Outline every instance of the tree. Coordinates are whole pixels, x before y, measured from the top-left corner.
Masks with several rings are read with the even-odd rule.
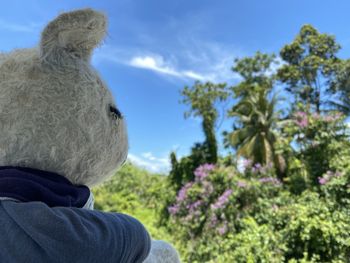
[[[281,122],[280,117],[281,112],[276,110],[276,105],[279,99],[275,94],[270,101],[268,97],[274,85],[275,79],[272,69],[273,65],[277,63],[274,55],[270,55],[257,52],[254,56],[235,60],[235,64],[232,70],[242,76],[243,80],[235,86],[231,88],[233,95],[238,101],[229,112],[229,116],[235,117],[235,123],[232,132],[225,132],[225,143],[226,147],[232,146],[237,150],[236,155],[251,159],[255,163],[265,164],[272,163],[281,177],[285,168],[285,161],[281,154],[277,151],[276,146],[278,140],[277,125]]]
[[[189,156],[185,156],[178,161],[175,152],[171,152],[170,156],[171,166],[171,170],[169,173],[169,180],[173,189],[177,192],[180,188],[188,182],[193,181],[195,177],[194,172],[196,168],[205,163],[209,163],[207,159],[208,154],[206,145],[199,143],[195,143],[193,147],[191,147],[191,151]]]
[[[234,130],[230,133],[226,133],[226,145],[232,146],[237,150],[236,154],[252,160],[255,163],[266,164],[270,163],[274,165],[279,175],[282,177],[285,169],[285,161],[281,154],[276,149],[276,144],[278,141],[278,135],[277,128],[280,122],[280,111],[276,111],[276,105],[278,101],[278,97],[275,94],[271,100],[267,100],[267,90],[261,89],[245,98],[235,105],[230,112],[230,115],[236,117],[239,125],[234,127]]]
[[[190,116],[198,117],[202,117],[202,128],[205,135],[205,140],[203,144],[203,150],[206,154],[205,161],[209,163],[216,163],[218,158],[218,150],[216,137],[215,132],[215,124],[218,117],[218,111],[216,107],[216,102],[223,101],[228,97],[228,93],[226,89],[226,84],[215,84],[208,82],[204,83],[196,82],[191,88],[187,86],[182,90],[183,100],[181,102],[190,106],[190,110],[185,113],[186,118]]]
[[[346,60],[340,60],[337,65],[337,69],[335,71],[335,75],[334,79],[330,82],[330,89],[331,89],[333,93],[337,93],[337,95],[331,102],[330,100],[330,105],[332,106],[346,115],[350,115],[350,60],[348,59]]]
[[[335,77],[338,66],[340,61],[336,55],[340,48],[340,45],[336,43],[334,36],[319,33],[315,28],[310,25],[304,25],[292,43],[285,45],[279,53],[284,63],[279,69],[277,74],[280,81],[287,85],[287,91],[291,92],[295,97],[295,101],[305,103],[309,111],[315,111],[320,114],[322,106],[329,104],[324,95],[334,93],[334,89],[331,89],[331,84]]]
[[[272,75],[272,67],[277,64],[274,53],[271,55],[258,52],[252,57],[247,57],[240,59],[235,59],[235,63],[233,67],[232,66],[232,71],[239,74],[243,79],[240,83],[232,88],[233,93],[235,98],[242,98],[249,97],[250,94],[255,93],[257,89],[264,89],[271,90],[273,83],[274,79]]]
[[[190,110],[185,113],[185,118],[192,116],[202,118],[202,127],[205,137],[205,139],[203,143],[196,142],[191,149],[190,155],[184,157],[179,160],[174,152],[170,153],[171,169],[169,176],[169,180],[174,190],[177,191],[185,184],[190,181],[194,180],[194,170],[203,163],[217,163],[218,159],[218,150],[217,141],[215,133],[215,125],[219,114],[217,108],[217,103],[225,100],[228,96],[228,92],[226,89],[226,84],[214,84],[209,82],[205,83],[196,82],[191,88],[187,86],[181,91],[183,98],[182,103],[186,104],[190,106]]]

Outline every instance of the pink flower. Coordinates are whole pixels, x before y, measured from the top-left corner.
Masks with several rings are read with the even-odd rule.
[[[244,159],[243,162],[243,168],[245,169],[250,168],[253,162],[251,159]]]
[[[325,175],[322,176],[324,177],[318,177],[318,180],[319,184],[323,185],[327,183],[334,177],[338,177],[342,176],[342,173],[338,171],[335,172],[331,171],[327,171]]]
[[[333,116],[329,115],[325,115],[327,116],[324,116],[323,120],[326,122],[332,122],[334,120]]]
[[[333,175],[337,177],[342,176],[342,173],[338,171]]]
[[[279,208],[276,204],[273,205],[272,204],[272,209],[275,213]]]
[[[177,202],[181,202],[185,200],[187,195],[187,191],[192,187],[193,183],[194,182],[190,182],[188,183],[180,189],[176,198]]]
[[[218,223],[218,219],[216,215],[214,215],[216,214],[212,215],[209,222],[210,222],[209,225],[210,228],[214,228],[217,224]]]
[[[174,215],[178,213],[180,209],[179,204],[178,206],[177,204],[173,206],[169,206],[168,208],[168,212],[172,215]]]
[[[342,115],[341,113],[337,113],[332,115],[327,115],[323,116],[323,120],[326,122],[331,122],[336,121],[343,116]]]
[[[302,118],[307,117],[307,116],[306,112],[298,111],[299,112],[295,112],[294,116],[298,118]]]
[[[241,188],[245,188],[247,185],[247,183],[243,181],[238,181],[237,184],[238,187]]]
[[[295,121],[296,125],[300,127],[301,128],[306,128],[308,125],[309,124],[307,114],[305,112],[301,112],[299,111],[294,114],[295,119],[296,119]]]
[[[227,224],[226,220],[223,225],[217,229],[218,233],[221,235],[222,235],[226,234],[228,230]]]
[[[326,178],[320,177],[318,178],[319,184],[324,185],[328,182]]]
[[[219,228],[218,231],[220,235],[224,235],[227,231],[227,227],[225,226],[223,226]]]
[[[271,177],[264,177],[262,178],[261,179],[260,177],[259,182],[264,183],[272,183],[274,185],[278,186],[282,185],[282,183],[279,179]]]
[[[196,181],[200,181],[202,180],[209,175],[209,172],[213,170],[215,167],[215,165],[213,164],[202,164],[204,165],[200,165],[194,172],[194,176],[195,174]]]
[[[218,209],[223,208],[228,201],[229,199],[229,197],[232,193],[233,192],[232,189],[227,189],[218,199],[215,203],[211,205],[211,209],[214,210]]]
[[[214,189],[214,188],[211,182],[205,181],[202,182],[203,188],[203,194],[206,198],[207,197],[211,194],[213,193]]]
[[[261,171],[262,167],[263,166],[259,163],[258,163],[254,164],[254,166],[252,167],[252,171],[253,173],[257,173]]]
[[[320,114],[319,113],[315,113],[312,115],[314,119],[318,120],[320,118]]]
[[[301,128],[304,128],[308,126],[308,121],[305,117],[305,119],[303,119],[299,121],[297,121],[297,125]]]
[[[196,209],[202,205],[202,201],[200,200],[195,201],[194,203],[187,205],[187,209],[191,210],[189,211],[192,212]]]

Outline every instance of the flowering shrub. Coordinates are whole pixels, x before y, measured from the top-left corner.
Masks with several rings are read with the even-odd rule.
[[[229,178],[226,177],[227,174],[223,171],[212,174],[213,170],[215,169],[214,165],[208,164],[200,165],[194,172],[195,176],[195,181],[187,183],[179,191],[176,197],[176,203],[167,208],[168,210],[174,220],[181,222],[181,225],[187,229],[187,233],[191,239],[202,233],[204,229],[216,232],[217,233],[223,235],[227,232],[229,227],[228,225],[226,216],[223,210],[229,203],[230,199],[233,195],[233,191],[230,187],[231,183]]]
[[[320,144],[325,142],[337,135],[339,135],[339,131],[344,129],[343,123],[342,121],[345,116],[338,112],[322,115],[318,113],[308,114],[302,111],[298,111],[293,114],[293,125],[289,127],[296,138],[296,142],[300,144],[301,147],[316,147]]]
[[[259,199],[264,198],[268,199],[276,195],[282,188],[283,183],[273,176],[271,165],[264,166],[257,164],[252,164],[246,167],[246,174],[241,174],[227,167],[222,167],[209,164],[205,164],[198,167],[194,172],[195,180],[186,184],[178,191],[175,203],[168,207],[170,215],[171,225],[174,227],[173,232],[180,240],[191,240],[190,245],[202,246],[214,237],[224,240],[230,236],[234,235],[241,227],[238,223],[238,219],[256,213],[260,208],[258,207]],[[195,262],[195,260],[200,258],[201,260],[213,258],[214,249],[213,251],[197,251],[191,254],[191,258],[186,261]],[[191,248],[187,247],[184,251],[191,251]]]
[[[243,162],[243,169],[245,173],[246,176],[254,177],[259,176],[270,176],[275,174],[274,168],[272,163],[269,163],[265,165],[263,165],[259,163],[253,163],[253,161],[249,159],[244,159]]]
[[[269,223],[281,237],[280,241],[284,244],[286,249],[284,255],[286,260],[297,259],[310,259],[314,258],[318,262],[348,262],[350,250],[350,227],[348,215],[349,211],[345,206],[341,209],[330,199],[324,198],[315,192],[307,190],[299,197],[290,197],[289,202],[280,207],[270,218]],[[300,261],[291,261],[295,263]]]
[[[178,192],[174,204],[168,207],[172,234],[177,239],[181,241],[179,247],[185,262],[289,262],[300,262],[295,260],[302,260],[301,262],[329,262],[332,257],[342,263],[350,251],[350,244],[345,240],[350,240],[350,224],[347,218],[350,211],[350,187],[348,173],[335,170],[326,172],[319,179],[320,193],[305,190],[300,196],[291,194],[282,182],[275,177],[272,167],[267,165],[254,164],[248,160],[244,162],[244,171],[240,173],[228,167],[206,164],[199,166],[194,172],[194,181],[185,184]],[[340,232],[349,228],[346,233]],[[338,204],[342,205],[340,210]]]
[[[323,176],[319,178],[320,189],[320,193],[329,200],[333,201],[335,205],[336,204],[342,207],[350,207],[350,181],[349,172],[341,172],[337,171],[333,172],[328,170]]]
[[[199,262],[222,263],[232,262],[239,263],[254,262],[277,263],[283,262],[283,253],[285,250],[285,245],[281,242],[281,236],[273,231],[272,227],[266,224],[258,224],[253,217],[246,217],[239,221],[240,231],[235,233],[229,233],[224,238],[220,235],[208,237],[208,241],[198,244],[187,257],[187,262]],[[200,258],[197,253],[200,251],[208,251],[207,254],[202,253]],[[211,249],[207,249],[209,245]]]
[[[307,113],[303,111],[298,111],[293,114],[292,120],[284,128],[284,137],[292,138],[289,143],[293,148],[288,159],[289,179],[292,183],[298,184],[298,187],[294,187],[293,192],[298,192],[297,188],[304,190],[313,185],[319,185],[320,182],[325,183],[327,179],[321,177],[329,170],[332,170],[331,164],[333,159],[338,157],[340,152],[343,151],[344,146],[349,146],[348,137],[348,129],[344,122],[345,116],[338,112],[330,112],[326,114],[312,113]]]
[[[301,128],[305,128],[308,127],[309,123],[308,117],[306,113],[301,111],[299,111],[294,114],[294,121],[297,126]]]
[[[319,184],[323,185],[328,183],[333,177],[338,177],[342,175],[340,172],[336,171],[337,172],[327,171],[326,174],[321,177],[318,178]]]

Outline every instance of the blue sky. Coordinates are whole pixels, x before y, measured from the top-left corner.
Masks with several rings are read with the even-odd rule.
[[[303,24],[309,23],[316,27],[319,31],[335,35],[342,48],[340,56],[347,59],[350,54],[350,1],[298,0],[288,1],[210,0],[184,0],[164,1],[159,0],[71,1],[24,1],[13,0],[2,2],[0,12],[0,32],[2,36],[0,44],[0,51],[7,51],[16,48],[31,47],[37,45],[43,26],[61,12],[84,7],[91,7],[105,12],[109,18],[109,33],[102,46],[96,50],[92,62],[109,85],[121,110],[127,118],[130,144],[129,158],[133,161],[153,171],[165,171],[168,167],[168,155],[171,150],[175,150],[179,156],[187,154],[192,144],[203,139],[199,120],[193,118],[185,120],[183,114],[187,107],[179,103],[181,89],[186,85],[192,85],[195,80],[235,83],[239,79],[230,71],[234,58],[252,55],[257,51],[268,52],[277,52],[284,45],[292,40]],[[228,123],[217,131],[230,128]]]

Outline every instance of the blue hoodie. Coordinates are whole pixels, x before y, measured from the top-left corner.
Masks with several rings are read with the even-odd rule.
[[[0,217],[0,263],[39,263],[43,262],[58,263],[93,263],[116,263],[143,262],[149,253],[151,241],[148,233],[140,222],[129,216],[117,213],[108,213],[83,208],[91,199],[90,190],[84,186],[75,186],[62,176],[52,173],[33,169],[17,167],[0,167]]]

